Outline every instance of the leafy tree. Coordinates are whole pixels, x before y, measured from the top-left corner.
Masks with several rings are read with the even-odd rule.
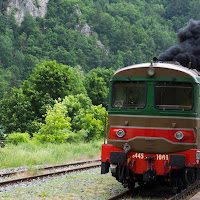
[[[90,141],[96,139],[98,139],[102,137],[102,134],[104,130],[104,125],[102,121],[98,119],[97,119],[92,115],[94,114],[88,113],[90,114],[86,114],[83,118],[79,119],[82,121],[80,121],[82,125],[82,129],[87,130],[88,130],[88,134],[86,140],[86,141]]]
[[[21,25],[21,30],[22,34],[24,32],[28,35],[26,36],[32,35],[37,36],[40,32],[39,28],[36,21],[30,13],[26,13],[24,17],[24,20]]]
[[[56,54],[55,52],[55,57],[54,57],[57,62],[60,63],[72,66],[75,66],[76,64],[76,59],[77,59],[75,55],[73,57],[72,53],[65,50],[64,47],[60,46],[57,49]]]
[[[68,114],[67,112],[67,115],[73,120],[71,121],[72,125],[72,129],[77,129],[76,122],[73,121],[75,116],[78,115],[78,114],[81,110],[86,111],[90,109],[92,105],[92,103],[91,99],[84,94],[79,94],[75,96],[73,95],[66,96],[63,100],[63,104],[66,106]],[[80,128],[78,128],[78,129],[82,129]]]
[[[46,111],[49,106],[53,106],[55,102],[54,101],[50,96],[48,93],[44,94],[40,91],[36,91],[28,80],[26,80],[21,87],[22,91],[23,89],[23,93],[27,98],[30,103],[31,103],[31,107],[30,109],[35,113],[34,120],[38,122],[42,122],[46,113]]]
[[[70,94],[87,93],[83,85],[83,74],[80,68],[72,68],[69,66],[58,64],[54,61],[50,61],[37,66],[36,69],[29,79],[24,82],[20,89],[13,89],[10,95],[11,96],[7,95],[0,101],[0,105],[2,125],[5,125],[6,129],[6,133],[10,133],[14,131],[24,132],[27,131],[32,134],[32,131],[36,131],[38,129],[33,122],[41,122],[45,119],[44,115],[48,106],[53,106],[55,102],[53,100],[66,95]],[[6,81],[3,85],[6,86]]]
[[[73,72],[70,66],[59,64],[55,61],[48,61],[50,62],[45,62],[39,65],[37,65],[35,69],[29,79],[29,80],[32,84],[34,89],[39,92],[41,92],[44,96],[47,92],[48,93],[52,99],[64,98],[67,95],[76,93],[77,90],[76,85],[76,81],[79,81],[78,80],[75,73],[74,75]]]
[[[58,37],[57,33],[52,30],[50,27],[48,30],[47,28],[46,35],[46,40],[50,43],[52,47],[56,48],[58,44]]]
[[[45,123],[39,123],[40,128],[38,132],[34,134],[34,138],[35,138],[41,142],[47,142],[60,143],[65,142],[76,141],[81,139],[85,141],[91,141],[89,140],[99,139],[103,137],[105,126],[104,127],[105,119],[105,109],[101,105],[97,106],[93,106],[90,99],[84,94],[80,94],[75,96],[71,95],[65,97],[62,102],[60,100],[55,103],[53,107],[49,107],[45,116]]]
[[[26,54],[24,55],[24,59],[23,68],[21,70],[22,81],[26,80],[31,75],[33,70],[38,63],[39,65],[39,61],[37,57],[30,54]]]
[[[85,140],[88,141],[102,138],[104,133],[105,127],[105,108],[101,106],[103,105],[95,106],[92,105],[89,110],[82,110],[84,109],[79,110],[78,114],[74,117],[73,122],[77,123],[76,124],[76,130],[87,130],[87,137],[85,137]]]
[[[40,128],[38,132],[34,134],[34,137],[41,142],[45,142],[60,143],[66,142],[66,141],[69,136],[69,134],[71,127],[70,120],[72,119],[68,117],[66,117],[67,112],[66,108],[61,102],[57,101],[56,101],[53,108],[49,107],[47,111],[47,113],[45,117],[45,123],[41,123],[39,124]]]
[[[36,130],[35,127],[34,123],[33,123],[35,115],[33,111],[31,109],[31,104],[27,96],[24,95],[22,89],[18,89],[14,88],[11,92],[9,97],[6,93],[3,98],[0,102],[0,111],[1,109],[0,115],[0,119],[1,123],[5,128],[5,132],[7,133],[11,133],[15,131],[20,132],[24,132],[29,131],[27,132],[31,133]]]
[[[31,108],[35,115],[35,121],[42,122],[47,108],[54,105],[54,99],[58,99],[59,97],[63,98],[66,94],[73,94],[86,93],[85,87],[83,85],[83,81],[84,77],[83,73],[79,67],[73,68],[63,65],[58,64],[55,62],[50,61],[37,66],[35,71],[28,80],[24,82],[22,86],[23,94],[27,96],[27,97],[31,103]],[[70,89],[68,91],[68,84]],[[53,88],[48,88],[51,86]],[[42,86],[39,84],[43,84]],[[45,75],[45,77],[42,76]]]
[[[12,41],[10,37],[6,35],[0,35],[0,66],[1,64],[4,68],[8,68],[12,63],[13,49],[13,45]]]
[[[62,103],[65,105],[68,112],[68,116],[72,119],[71,121],[72,127],[72,131],[77,134],[82,134],[83,132],[83,139],[86,141],[90,141],[90,140],[102,138],[104,133],[105,113],[105,109],[101,105],[97,106],[92,105],[90,98],[83,94],[82,94],[74,96],[70,95],[66,97],[65,98]]]
[[[12,75],[12,74],[9,69],[3,69],[0,65],[0,81],[1,85],[0,90],[0,99],[2,99],[5,92],[8,92],[9,94],[10,88],[10,82]]]
[[[194,0],[189,2],[190,8],[190,14],[191,18],[196,19],[194,20],[199,20],[200,18],[200,12],[199,14],[200,5],[198,0]]]
[[[165,12],[165,16],[167,19],[171,19],[173,22],[173,26],[176,31],[178,30],[185,25],[186,21],[190,20],[185,18],[187,17],[186,16],[185,13],[189,13],[190,8],[189,6],[191,3],[191,1],[187,0],[183,1],[179,0],[170,0],[167,6],[166,7]]]
[[[92,100],[92,102],[94,105],[98,105],[102,103],[103,104],[105,105],[107,102],[108,88],[107,88],[105,83],[102,77],[98,77],[96,73],[94,72],[92,72],[88,74],[86,84],[85,84],[88,95]]]
[[[24,63],[24,53],[23,55],[22,51],[17,50],[14,54],[14,61],[15,65],[22,69],[23,69]],[[22,72],[21,73],[22,75]]]
[[[4,19],[4,15],[0,12],[0,31],[1,33],[5,33],[6,31],[6,24]],[[0,3],[0,5],[1,5],[1,4]],[[0,8],[1,8],[1,7],[0,6]]]
[[[17,65],[12,65],[10,68],[10,70],[12,74],[10,81],[11,82],[10,85],[11,83],[11,88],[14,87],[15,87],[19,88],[21,83],[20,79],[21,77],[20,76],[20,72],[19,67],[15,66]]]
[[[77,94],[85,94],[87,93],[86,89],[84,85],[85,75],[81,67],[79,66],[75,66],[77,67],[71,68],[72,70],[73,75],[75,80],[75,82],[73,82],[73,89],[74,87],[72,94],[76,95]]]
[[[103,69],[98,68],[92,70],[87,74],[85,82],[85,87],[87,91],[88,95],[92,101],[93,104],[96,105],[102,104],[105,106],[108,102],[108,95],[109,83],[110,79],[114,72],[115,71],[111,69],[107,69],[103,68]]]

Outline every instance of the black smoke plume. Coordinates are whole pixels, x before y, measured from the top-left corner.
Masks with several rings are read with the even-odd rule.
[[[191,19],[186,27],[179,30],[177,34],[178,39],[179,43],[175,46],[170,47],[166,52],[160,54],[158,60],[161,61],[175,61],[179,62],[182,66],[194,68],[200,71],[200,21],[196,21],[192,19]]]

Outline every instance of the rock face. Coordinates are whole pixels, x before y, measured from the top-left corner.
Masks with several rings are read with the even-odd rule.
[[[87,36],[93,35],[92,34],[91,28],[87,23],[85,24],[84,24],[80,31],[80,33],[85,34]]]
[[[76,24],[76,31],[87,36],[96,35],[97,38],[96,39],[97,44],[100,48],[104,48],[104,46],[100,40],[98,40],[98,35],[92,31],[91,27],[86,23],[87,24],[82,24],[81,20],[77,26]],[[76,5],[75,8],[76,11],[79,16],[83,15],[82,14],[80,10],[78,5]]]
[[[10,0],[10,1],[7,8],[7,13],[10,14],[14,11],[15,12],[15,16],[16,22],[20,25],[22,22],[26,13],[29,12],[32,16],[36,18],[37,17],[45,17],[45,16],[47,9],[47,2],[48,4],[49,0]]]
[[[28,12],[35,18],[38,17],[45,17],[47,10],[47,5],[49,1],[50,0],[9,0],[9,2],[7,8],[7,13],[10,14],[13,12],[14,12],[15,19],[18,24],[21,25],[22,21],[23,22],[25,14]],[[86,36],[90,36],[95,34],[97,37],[97,34],[92,31],[90,26],[86,23],[87,24],[82,24],[81,20],[77,26],[76,24],[76,31],[86,35]],[[80,10],[78,5],[75,5],[75,9],[78,15],[80,16],[82,15],[81,10]],[[101,42],[101,41],[97,39],[97,44],[100,48],[104,48],[104,46]]]

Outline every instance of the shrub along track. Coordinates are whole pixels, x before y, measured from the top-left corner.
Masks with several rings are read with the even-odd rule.
[[[73,172],[81,171],[93,168],[99,167],[101,166],[100,161],[101,160],[90,160],[88,161],[83,161],[66,164],[59,165],[55,165],[42,168],[43,169],[38,169],[39,171],[50,170],[54,170],[60,168],[64,168],[68,167],[77,166],[76,168],[60,170],[61,171],[56,171],[48,173],[38,174],[40,175],[29,176],[21,178],[13,179],[5,181],[0,182],[0,186],[4,186],[17,183],[22,182],[30,181],[36,179],[41,179],[45,177],[55,176],[58,175],[65,174]],[[21,171],[7,173],[4,173],[0,174],[1,177],[7,177],[15,175],[19,175],[19,176],[28,172],[28,170],[25,170]],[[83,165],[81,166],[78,165]]]

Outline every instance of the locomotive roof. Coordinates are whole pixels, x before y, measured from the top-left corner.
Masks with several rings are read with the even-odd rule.
[[[168,68],[169,70],[167,71],[172,71],[171,73],[171,75],[173,71],[173,77],[179,76],[180,77],[185,76],[188,78],[192,78],[194,79],[196,83],[200,83],[200,72],[195,69],[191,69],[184,67],[178,63],[170,63],[159,62],[155,63],[146,63],[138,64],[122,68],[116,71],[113,76],[131,76],[131,72],[136,70],[138,71],[141,69],[147,68],[147,69],[151,67],[155,69],[156,71],[156,68],[162,69],[166,71]]]

